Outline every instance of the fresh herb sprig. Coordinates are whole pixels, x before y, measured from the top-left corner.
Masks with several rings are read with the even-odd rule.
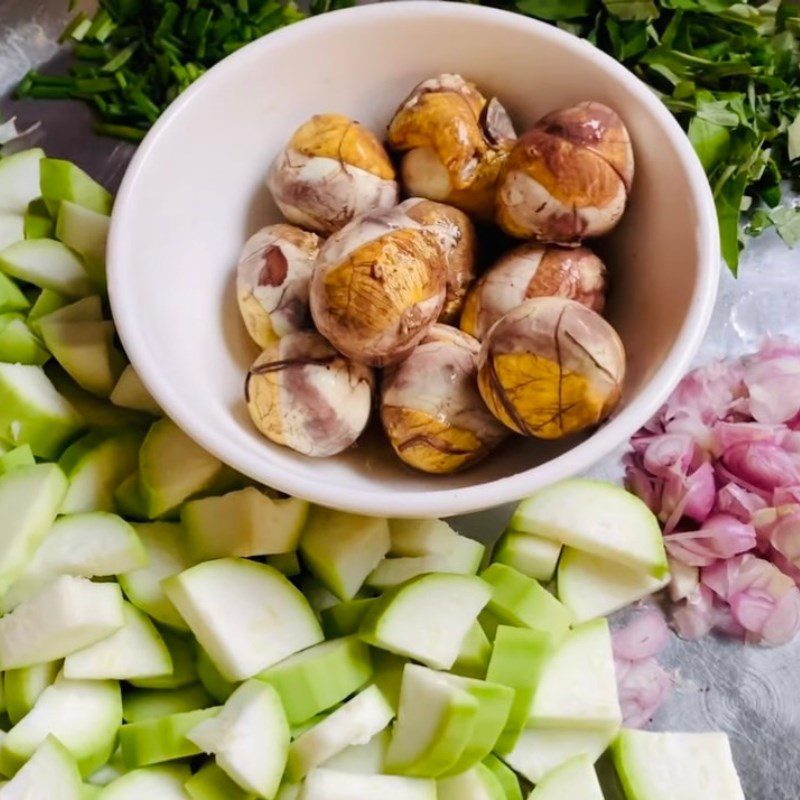
[[[782,181],[800,178],[800,8],[784,0],[757,3],[728,0],[499,0],[497,5],[552,22],[596,44],[622,62],[651,85],[684,126],[707,173],[716,201],[724,259],[736,274],[744,231],[755,236],[772,225],[789,245],[800,243],[800,209],[782,203]]]
[[[73,43],[74,58],[67,75],[53,76],[31,71],[16,90],[19,97],[81,99],[90,103],[99,114],[96,132],[138,142],[169,103],[209,68],[234,51],[264,35],[308,16],[289,0],[102,0],[93,18],[80,11],[74,16],[62,34],[62,40]],[[351,0],[313,0],[310,13],[315,14],[351,4]]]

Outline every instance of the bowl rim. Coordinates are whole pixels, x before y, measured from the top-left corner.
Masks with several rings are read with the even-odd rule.
[[[469,513],[515,501],[545,485],[584,472],[626,442],[656,412],[689,367],[706,332],[716,300],[721,254],[714,200],[704,170],[682,128],[649,87],[617,61],[586,41],[546,23],[507,10],[436,0],[401,0],[338,10],[304,20],[267,35],[238,50],[208,70],[170,105],[144,138],[127,169],[116,198],[108,237],[107,262],[109,297],[118,333],[137,374],[168,416],[197,443],[225,463],[257,481],[318,504],[352,512],[384,516],[435,517]],[[664,361],[631,404],[586,439],[550,461],[512,475],[459,488],[434,488],[400,493],[394,501],[392,489],[351,489],[339,482],[328,485],[314,478],[312,466],[306,476],[272,467],[269,458],[257,460],[201,422],[166,381],[157,359],[149,359],[137,333],[139,327],[134,309],[125,302],[126,269],[116,268],[124,259],[122,228],[126,220],[125,209],[134,202],[138,177],[151,151],[156,147],[161,136],[192,100],[214,81],[224,81],[228,71],[250,60],[258,60],[264,51],[282,43],[303,39],[312,27],[334,29],[350,25],[352,21],[371,17],[388,22],[411,13],[440,17],[443,23],[457,16],[470,17],[479,22],[527,27],[532,33],[604,64],[619,83],[623,84],[657,120],[677,150],[697,207],[700,236],[696,285],[684,322]]]

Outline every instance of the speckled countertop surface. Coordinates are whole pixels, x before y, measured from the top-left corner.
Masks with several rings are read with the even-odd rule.
[[[800,800],[800,638],[784,648],[767,650],[709,637],[696,643],[673,640],[662,661],[676,673],[676,690],[653,724],[655,728],[679,730],[721,729],[729,733],[748,800]],[[90,114],[82,105],[66,102],[15,102],[7,96],[28,69],[60,56],[56,39],[68,15],[65,0],[0,0],[0,94],[2,115],[19,114],[22,122],[43,121],[39,139],[50,155],[72,159],[112,189],[117,187],[134,148],[90,133]],[[792,252],[772,232],[751,243],[743,257],[738,281],[723,273],[716,310],[697,362],[753,349],[765,334],[785,333],[800,339],[800,250]],[[502,529],[510,509],[504,508],[457,519],[461,531],[489,541]],[[622,475],[618,457],[612,457],[595,468],[594,475],[615,479]]]

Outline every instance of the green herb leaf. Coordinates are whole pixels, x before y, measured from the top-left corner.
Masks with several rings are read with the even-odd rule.
[[[697,115],[689,123],[688,132],[689,138],[705,170],[710,173],[713,168],[726,159],[730,148],[730,133],[725,126],[707,120]]]
[[[768,216],[774,225],[779,235],[789,247],[795,247],[800,241],[800,208],[784,206],[768,212]]]
[[[603,4],[611,15],[621,20],[630,21],[647,21],[652,20],[658,17],[660,12],[655,2],[651,0],[603,0]]]
[[[758,236],[766,230],[774,225],[770,217],[768,212],[762,209],[758,209],[749,218],[745,231],[749,236]]]
[[[789,160],[792,161],[800,157],[800,113],[797,114],[787,129],[787,152]]]
[[[738,271],[738,266],[740,249],[739,230],[739,224],[742,202],[747,184],[747,176],[742,173],[726,180],[715,195],[715,202],[717,211],[722,255],[729,268],[735,275]]]
[[[518,10],[526,14],[550,21],[568,20],[586,16],[592,10],[594,3],[590,0],[518,0],[517,5]]]

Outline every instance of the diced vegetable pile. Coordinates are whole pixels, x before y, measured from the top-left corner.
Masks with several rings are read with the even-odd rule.
[[[758,352],[739,358],[709,363],[686,376],[656,415],[634,437],[625,459],[627,484],[658,516],[663,524],[673,579],[670,589],[675,627],[684,638],[697,638],[714,629],[749,642],[772,646],[790,642],[800,630],[800,384],[800,346],[787,338],[767,339]]]
[[[4,237],[0,251],[0,600],[0,704],[4,732],[0,738],[0,800],[235,800],[241,798],[324,800],[520,800],[532,783],[531,800],[603,800],[602,783],[632,800],[738,800],[743,797],[725,734],[658,734],[623,728],[610,627],[604,616],[663,587],[669,575],[659,522],[645,504],[619,487],[580,479],[555,485],[522,502],[488,566],[483,545],[461,536],[441,520],[387,520],[322,509],[252,484],[192,443],[158,408],[118,349],[104,296],[103,241],[112,198],[77,167],[31,150],[0,160],[0,192]],[[642,653],[620,640],[630,664]]]

